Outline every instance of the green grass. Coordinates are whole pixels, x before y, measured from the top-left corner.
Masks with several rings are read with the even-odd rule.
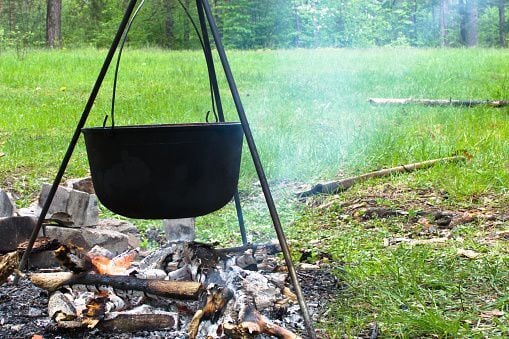
[[[339,196],[325,199],[330,207],[325,209],[309,209],[291,228],[291,238],[300,240],[294,243],[294,251],[305,250],[313,253],[312,262],[323,260],[323,252],[332,256],[331,262],[342,286],[335,301],[331,303],[329,316],[320,325],[332,338],[357,337],[360,333],[364,333],[376,322],[383,337],[415,338],[420,337],[456,338],[463,337],[487,338],[506,337],[509,333],[509,258],[507,250],[507,240],[488,242],[483,239],[497,230],[508,230],[507,222],[488,228],[483,221],[469,223],[455,227],[447,243],[417,245],[399,244],[388,247],[383,240],[398,237],[423,238],[434,237],[430,235],[422,236],[410,227],[411,216],[363,221],[350,217],[341,205],[361,197],[371,199],[365,190],[381,184],[372,182]],[[469,259],[458,255],[458,249],[471,249],[479,253],[479,258]],[[414,196],[393,198],[392,203],[405,205],[405,201],[412,203]],[[389,179],[386,188],[397,187],[403,184],[401,178]],[[449,209],[459,208],[455,203],[445,202],[434,206]],[[505,312],[503,316],[485,316],[494,310]],[[503,212],[507,202],[507,197],[497,202]],[[487,207],[474,204],[471,209]],[[384,206],[384,202],[378,200],[378,206]]]
[[[386,337],[492,337],[508,335],[507,316],[477,324],[480,312],[495,308],[508,312],[508,255],[503,246],[487,247],[476,242],[479,235],[478,225],[469,224],[454,230],[454,238],[448,246],[399,246],[387,248],[382,245],[384,237],[405,234],[397,220],[379,221],[371,228],[351,220],[341,221],[341,211],[318,212],[293,203],[287,182],[310,182],[365,172],[381,168],[446,156],[467,149],[474,157],[469,163],[437,165],[431,169],[389,178],[384,181],[417,189],[424,188],[446,192],[449,198],[443,206],[468,207],[480,198],[495,196],[506,202],[509,179],[509,108],[434,108],[418,106],[373,106],[367,103],[368,97],[391,97],[481,99],[509,99],[509,51],[489,49],[387,49],[338,50],[336,49],[263,51],[232,51],[228,53],[244,105],[269,179],[275,186],[278,207],[296,250],[319,238],[338,264],[337,274],[347,286],[332,307],[328,326],[331,337],[356,336],[375,320]],[[105,56],[105,50],[81,49],[58,51],[30,51],[25,59],[19,61],[13,51],[0,53],[0,154],[0,185],[19,195],[18,205],[26,206],[34,199],[42,182],[52,181]],[[125,51],[121,67],[117,97],[117,123],[122,125],[203,121],[210,104],[205,65],[201,51],[172,52],[151,49]],[[251,241],[263,241],[274,236],[246,147],[244,147],[240,188]],[[230,205],[223,210],[198,220],[199,239],[225,244],[239,242],[234,208]],[[88,126],[98,126],[109,112],[112,80],[110,71],[88,120]],[[84,145],[80,141],[65,176],[74,177],[86,175],[88,170]],[[225,81],[221,75],[220,84],[228,120],[237,120]],[[477,260],[460,259],[456,254],[457,248],[470,246],[484,254]],[[372,181],[341,197],[345,200],[352,199],[381,181]],[[156,222],[138,222],[140,228],[147,228]]]
[[[430,50],[396,49],[334,50],[315,50],[229,52],[234,73],[269,178],[308,181],[318,178],[329,178],[345,172],[358,172],[448,155],[460,149],[466,149],[474,155],[474,161],[467,167],[442,167],[426,178],[462,196],[491,189],[503,190],[508,180],[509,130],[507,109],[474,108],[372,107],[365,100],[370,97],[393,97],[487,99],[505,98],[509,77],[508,52],[499,50]],[[34,177],[52,177],[66,147],[100,68],[105,51],[88,50],[32,51],[24,60],[18,60],[14,53],[4,52],[0,56],[0,135],[1,149],[6,155],[0,162],[1,179],[5,181],[9,176],[27,174],[26,178],[20,178],[31,190],[35,189]],[[202,121],[210,105],[207,85],[205,64],[200,52],[170,52],[158,50],[127,50],[121,66],[117,102],[117,120],[119,124],[134,124]],[[87,124],[100,125],[110,108],[111,78],[109,73]],[[86,174],[87,166],[83,145],[80,144],[68,172],[70,176]],[[245,151],[243,159],[242,184],[245,189],[255,177],[249,157]],[[236,120],[233,105],[228,95],[225,80],[220,78],[228,120]]]

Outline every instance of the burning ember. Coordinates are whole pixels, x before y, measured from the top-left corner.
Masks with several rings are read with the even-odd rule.
[[[165,329],[165,338],[250,338],[255,337],[300,338],[298,333],[305,333],[296,297],[289,287],[289,281],[285,268],[273,254],[279,252],[279,246],[274,244],[258,245],[228,249],[215,249],[210,245],[193,242],[173,242],[150,254],[140,261],[133,261],[139,254],[134,250],[113,258],[109,258],[93,253],[85,253],[75,246],[62,246],[55,251],[55,255],[68,272],[32,273],[30,279],[34,285],[49,291],[48,314],[55,322],[59,330],[74,329],[97,329],[102,332],[109,331],[133,332],[145,330],[154,331]],[[310,308],[312,314],[317,315],[318,303],[311,303]]]

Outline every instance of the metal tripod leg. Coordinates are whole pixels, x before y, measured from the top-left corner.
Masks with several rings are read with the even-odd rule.
[[[200,0],[207,18],[216,46],[230,89],[239,117],[243,127],[247,142],[261,185],[265,198],[285,260],[299,303],[307,332],[309,338],[316,338],[316,334],[313,327],[312,322],[297,276],[295,268],[293,264],[288,246],[275,205],[256,146],[236,85],[214,18],[209,4],[207,0]]]
[[[118,30],[115,36],[91,93],[71,140],[61,164],[40,214],[35,228],[33,230],[26,249],[20,262],[19,271],[24,271],[27,267],[28,259],[47,213],[55,195],[76,145],[79,139],[81,130],[84,126],[103,81],[121,38],[136,4],[138,0],[131,0],[129,3]],[[15,282],[19,281],[19,275],[16,275]]]
[[[201,0],[196,0],[197,7],[200,25],[202,33],[204,48],[204,52],[207,65],[208,73],[214,95],[219,121],[224,122],[225,120],[217,78],[209,37],[207,29],[206,21],[201,4]],[[243,215],[238,190],[236,190],[234,194],[234,201],[243,245],[247,245],[247,238]]]

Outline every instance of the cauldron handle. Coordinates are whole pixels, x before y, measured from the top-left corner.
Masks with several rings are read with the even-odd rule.
[[[123,34],[120,46],[117,57],[116,67],[115,68],[113,88],[112,94],[111,111],[111,128],[115,128],[115,121],[114,117],[115,105],[116,91],[118,75],[119,68],[122,52],[127,38],[128,32],[129,32],[133,22],[134,21],[145,2],[145,0],[142,0],[129,20],[126,28]],[[107,120],[107,115],[103,122],[103,127],[105,127]]]
[[[131,18],[130,18],[125,31],[124,31],[118,54],[117,59],[114,75],[113,89],[112,93],[111,112],[111,128],[113,129],[115,126],[115,120],[114,116],[115,108],[116,88],[117,86],[118,74],[122,52],[129,32],[133,22],[134,21],[145,2],[145,0],[142,0],[135,11]],[[186,15],[190,21],[196,33],[203,51],[205,52],[205,46],[202,38],[200,34],[197,26],[187,8],[182,2],[181,0],[178,0]],[[212,80],[209,74],[209,83],[212,106],[212,112],[214,116],[216,124],[219,121],[215,106],[216,106],[212,87]],[[209,123],[209,116],[211,112],[207,111],[205,121]],[[107,120],[108,116],[106,115],[103,122],[103,128],[106,127]]]

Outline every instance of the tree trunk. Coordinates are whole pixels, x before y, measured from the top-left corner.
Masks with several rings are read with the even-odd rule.
[[[163,1],[163,3],[165,11],[166,18],[165,19],[165,30],[166,40],[167,46],[171,48],[175,40],[174,33],[174,25],[173,12],[174,12],[173,8],[174,8],[171,1]]]
[[[46,32],[47,46],[51,48],[60,48],[62,39],[61,32],[61,18],[62,0],[47,0],[47,7],[46,28]]]
[[[462,44],[468,47],[472,47],[477,45],[478,40],[477,31],[478,12],[477,7],[477,0],[460,0],[459,5],[459,9],[461,18],[460,27],[460,40]]]
[[[416,44],[418,39],[418,36],[417,31],[418,33],[417,20],[418,4],[417,0],[413,0],[412,3],[412,11],[411,18],[412,26],[412,30],[411,34],[413,39],[413,43]]]
[[[184,48],[189,49],[190,47],[190,29],[189,20],[186,18],[183,23],[183,39],[184,45],[183,43]],[[185,8],[190,8],[190,1],[188,0],[184,0],[184,5],[187,7]]]
[[[440,14],[439,18],[440,22],[440,46],[445,47],[449,46],[448,33],[448,15],[449,11],[448,4],[448,0],[441,0],[440,7]]]
[[[6,8],[8,19],[8,26],[9,32],[13,32],[15,28],[17,23],[16,18],[16,2],[13,0],[9,0],[7,3]]]
[[[498,4],[499,20],[499,39],[500,47],[505,48],[507,47],[505,25],[505,0],[499,0]]]

